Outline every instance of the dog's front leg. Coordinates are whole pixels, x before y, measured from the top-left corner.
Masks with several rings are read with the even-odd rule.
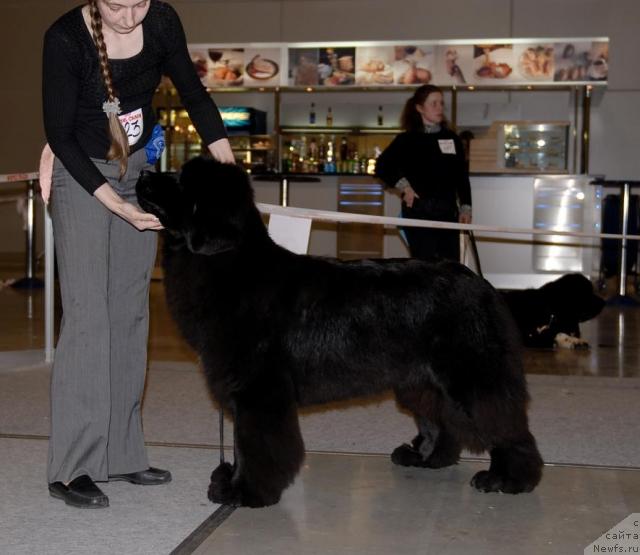
[[[278,502],[283,491],[294,479],[304,458],[304,446],[299,428],[297,410],[292,386],[283,376],[280,380],[272,374],[263,372],[270,379],[261,379],[234,395],[233,405],[235,448],[235,465],[222,464],[213,472],[209,489],[209,498],[212,502],[253,507],[269,506]]]

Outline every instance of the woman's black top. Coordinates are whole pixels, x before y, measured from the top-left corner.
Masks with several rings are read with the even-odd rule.
[[[454,212],[458,204],[471,206],[471,191],[462,142],[454,132],[444,127],[438,133],[427,133],[420,131],[404,132],[398,135],[377,159],[375,174],[389,187],[394,187],[400,179],[405,178],[423,201],[430,200],[450,206]]]
[[[74,179],[91,193],[106,181],[89,157],[105,159],[110,146],[107,116],[101,107],[108,98],[100,71],[97,48],[83,18],[80,6],[60,17],[47,31],[44,38],[43,67],[43,106],[46,137],[53,151]],[[184,30],[177,14],[170,5],[159,0],[151,0],[149,10],[142,23],[144,42],[142,50],[131,58],[109,60],[114,86],[122,110],[121,117],[128,115],[131,153],[145,147],[156,123],[152,100],[163,73],[171,78],[198,132],[206,144],[225,137],[226,133],[218,110],[197,76],[188,52]]]

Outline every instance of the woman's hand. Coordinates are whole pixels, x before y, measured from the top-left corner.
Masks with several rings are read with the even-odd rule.
[[[53,168],[55,157],[48,143],[45,145],[41,154],[39,165],[39,181],[41,196],[45,204],[48,204],[51,191]]]
[[[216,141],[208,145],[208,148],[214,158],[219,161],[224,163],[235,164],[235,158],[230,145],[228,139],[224,138]]]
[[[94,196],[101,202],[111,211],[122,218],[140,231],[149,230],[161,230],[163,227],[158,218],[154,215],[143,211],[133,204],[126,201],[119,196],[108,183],[104,183],[94,192]]]
[[[162,230],[163,227],[158,218],[154,215],[143,211],[133,204],[125,201],[123,201],[118,211],[113,211],[140,231],[149,230]]]
[[[471,207],[468,205],[463,205],[460,210],[459,217],[459,223],[466,224],[471,224],[472,222],[472,214]]]
[[[415,199],[420,198],[413,189],[410,185],[408,185],[402,189],[401,196],[403,200],[407,207],[411,208]]]

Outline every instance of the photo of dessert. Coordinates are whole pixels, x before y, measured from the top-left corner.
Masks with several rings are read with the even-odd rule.
[[[205,87],[211,88],[229,86],[238,86],[243,84],[243,78],[245,70],[244,57],[244,49],[228,49],[208,48],[205,50],[196,50],[191,52],[191,58],[197,73]]]
[[[514,65],[513,54],[513,46],[510,44],[484,44],[480,45],[474,45],[473,50],[474,50],[473,57],[474,74],[477,80],[502,80],[506,79],[512,74]]]
[[[555,55],[554,60],[555,64],[554,81],[559,82],[571,81],[575,82],[586,81],[606,81],[608,77],[609,53],[608,42],[574,42],[572,43],[559,43],[555,45]]]
[[[519,45],[514,45],[515,57],[518,62],[517,66],[520,76],[526,80],[553,80],[555,64],[554,59],[554,44],[521,44]]]
[[[265,86],[277,86],[281,84],[281,50],[276,48],[248,49],[245,50],[245,59],[247,62],[245,68],[245,85],[262,87]]]
[[[355,65],[356,49],[353,47],[329,47],[320,49],[318,67],[319,84],[327,86],[338,86],[353,85],[355,82]]]
[[[435,56],[433,47],[425,45],[401,45],[394,47],[394,60],[393,65],[394,79],[394,83],[403,85],[424,84],[430,83],[433,79],[433,72]]]
[[[356,85],[393,85],[394,81],[393,65],[394,51],[393,47],[358,47],[356,50],[356,58],[357,62],[355,78]]]

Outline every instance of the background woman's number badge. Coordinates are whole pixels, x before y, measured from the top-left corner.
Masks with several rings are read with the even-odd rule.
[[[443,154],[456,154],[456,151],[454,141],[451,139],[439,139],[438,142],[440,149]]]

